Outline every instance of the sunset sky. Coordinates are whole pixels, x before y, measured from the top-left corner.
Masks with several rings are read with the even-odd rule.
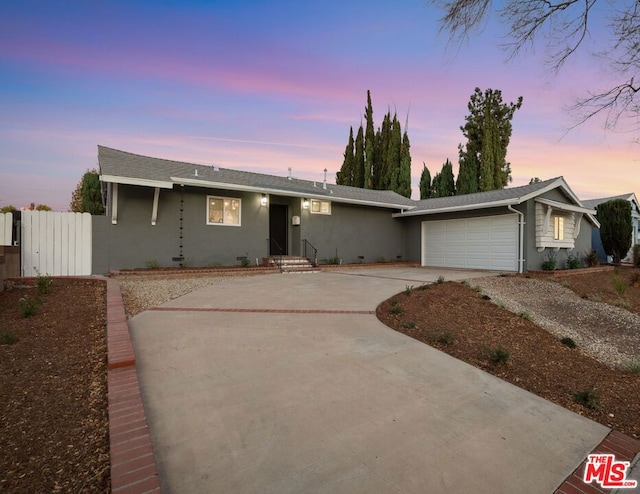
[[[640,191],[640,147],[635,134],[605,131],[600,119],[566,132],[574,121],[565,109],[578,97],[607,86],[612,80],[597,59],[579,54],[555,75],[544,66],[544,43],[509,62],[500,46],[505,32],[494,15],[481,35],[460,46],[448,45],[448,37],[437,30],[440,13],[427,0],[307,1],[286,0],[254,1],[37,1],[3,2],[0,12],[0,206],[44,203],[60,211],[68,210],[72,192],[85,170],[97,167],[97,144],[138,154],[285,176],[289,167],[295,177],[322,181],[324,167],[332,183],[342,162],[350,125],[356,130],[363,117],[367,89],[371,89],[376,127],[388,109],[397,112],[403,126],[408,114],[414,198],[418,196],[417,185],[424,161],[434,176],[449,157],[457,175],[457,151],[469,99],[475,87],[501,89],[505,101],[525,100],[513,120],[514,129],[507,158],[511,163],[514,186],[526,184],[533,177],[544,179],[562,175],[582,200]],[[594,23],[587,44],[596,48],[603,35]]]

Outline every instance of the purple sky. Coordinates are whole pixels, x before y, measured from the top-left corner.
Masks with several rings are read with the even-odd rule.
[[[604,132],[602,121],[594,121],[565,134],[572,121],[566,110],[574,98],[606,86],[609,78],[596,59],[578,55],[557,75],[549,74],[542,63],[543,45],[509,63],[499,45],[503,33],[491,21],[481,35],[462,47],[448,47],[446,35],[438,33],[438,12],[424,0],[343,2],[255,1],[169,1],[97,1],[13,2],[3,5],[0,20],[0,206],[45,203],[60,211],[68,210],[72,192],[86,169],[97,167],[97,144],[145,155],[285,176],[290,166],[295,177],[321,181],[325,167],[332,182],[341,164],[350,126],[359,127],[366,102],[366,90],[371,89],[376,127],[388,109],[396,110],[403,124],[408,112],[414,197],[424,161],[434,176],[449,157],[457,175],[457,151],[469,99],[475,87],[501,89],[505,102],[524,96],[523,108],[515,114],[508,158],[512,165],[513,185],[526,184],[532,176],[544,179],[563,175],[576,194],[583,199],[640,191],[640,149],[631,134]],[[597,47],[600,33],[594,24],[589,42]]]

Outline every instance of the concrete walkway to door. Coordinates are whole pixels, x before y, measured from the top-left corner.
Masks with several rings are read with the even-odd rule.
[[[608,433],[609,429],[531,394],[382,325],[375,316],[376,304],[411,285],[435,281],[441,274],[448,280],[476,277],[487,273],[417,268],[380,268],[332,271],[309,275],[268,275],[226,280],[142,313],[129,321],[136,353],[139,378],[164,493],[386,493],[495,492],[552,493]]]

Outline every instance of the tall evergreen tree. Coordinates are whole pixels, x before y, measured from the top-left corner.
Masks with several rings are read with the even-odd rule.
[[[365,158],[364,135],[362,124],[361,124],[358,131],[355,142],[354,168],[353,179],[353,185],[364,189],[365,185],[364,174],[365,176]]]
[[[423,168],[420,179],[419,183],[420,195],[420,199],[427,199],[431,197],[431,179],[430,172],[423,161]]]
[[[442,167],[441,172],[437,173],[432,182],[432,197],[446,197],[455,195],[455,186],[452,165],[448,158]]]
[[[103,204],[98,170],[93,169],[85,172],[80,181],[73,192],[70,207],[71,212],[87,212],[93,215],[101,215],[105,212]]]
[[[365,109],[365,119],[366,123],[365,136],[365,157],[364,180],[364,188],[373,188],[372,175],[376,158],[375,153],[376,146],[375,143],[375,134],[373,116],[373,111],[370,93],[370,90],[367,90],[367,106]]]
[[[607,254],[613,256],[613,264],[619,264],[631,247],[633,230],[632,220],[631,203],[623,199],[614,199],[601,204],[597,206],[597,218],[601,225],[600,230],[600,234],[604,250]]]
[[[403,136],[400,157],[400,164],[397,176],[397,186],[394,190],[398,193],[409,198],[411,197],[411,166],[410,143],[406,127]]]
[[[465,146],[459,146],[459,158],[460,168],[458,181],[460,186],[458,193],[469,193],[479,191],[500,189],[507,185],[511,179],[511,172],[510,165],[506,160],[506,155],[512,132],[512,121],[515,111],[522,106],[522,97],[518,98],[517,102],[507,104],[502,102],[502,95],[500,90],[487,89],[483,93],[479,88],[475,88],[468,104],[469,115],[465,117],[466,124],[460,128],[467,141]]]
[[[341,185],[354,186],[355,159],[354,150],[353,128],[350,127],[349,139],[344,154],[344,160],[341,169],[336,175],[336,184]]]

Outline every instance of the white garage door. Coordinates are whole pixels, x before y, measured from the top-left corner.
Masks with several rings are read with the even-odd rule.
[[[517,271],[518,233],[517,215],[501,215],[496,216],[462,219],[427,221],[422,222],[422,262],[424,266]]]

